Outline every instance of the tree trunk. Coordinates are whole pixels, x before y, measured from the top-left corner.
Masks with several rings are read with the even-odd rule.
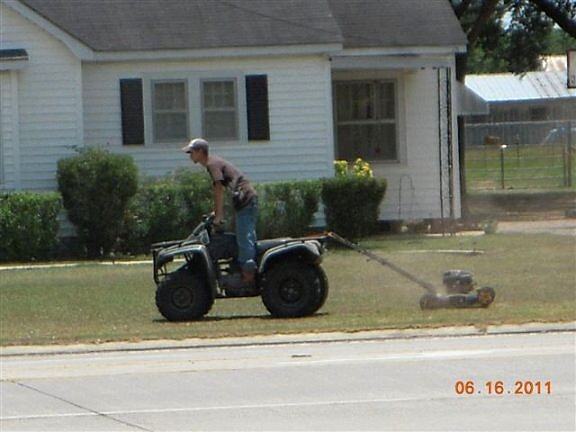
[[[571,36],[576,38],[576,20],[570,18],[569,10],[564,10],[558,5],[553,1],[549,0],[530,0],[535,5],[565,31]]]

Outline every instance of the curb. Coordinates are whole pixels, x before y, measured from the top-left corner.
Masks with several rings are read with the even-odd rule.
[[[484,328],[479,328],[474,326],[458,327],[447,327],[427,329],[385,330],[348,333],[341,332],[243,337],[210,339],[161,340],[138,342],[114,342],[98,344],[60,345],[48,346],[20,346],[0,347],[0,358],[23,356],[36,356],[75,355],[98,353],[133,352],[221,348],[263,346],[292,345],[323,343],[344,343],[408,339],[470,337],[504,335],[534,334],[576,332],[576,321],[559,323],[534,323],[515,325],[488,326]]]

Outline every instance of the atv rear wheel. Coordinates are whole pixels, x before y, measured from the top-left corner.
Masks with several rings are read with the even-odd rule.
[[[156,305],[161,314],[169,321],[180,321],[200,319],[209,312],[213,304],[214,300],[207,285],[203,279],[197,275],[186,272],[179,272],[169,276],[159,284],[156,293]]]
[[[481,307],[486,308],[494,301],[496,294],[494,289],[490,287],[483,287],[477,290],[478,302]]]
[[[328,284],[322,280],[322,273],[318,272],[316,267],[307,264],[295,262],[279,263],[264,274],[262,292],[262,300],[268,311],[275,317],[287,318],[308,316],[317,311],[325,302],[328,291]]]

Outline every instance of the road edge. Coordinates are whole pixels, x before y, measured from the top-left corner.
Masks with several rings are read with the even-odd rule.
[[[352,342],[426,338],[444,338],[474,336],[482,336],[571,332],[576,332],[576,321],[572,322],[548,323],[532,323],[516,325],[491,325],[483,327],[470,326],[408,329],[375,330],[367,331],[268,335],[209,339],[194,338],[179,340],[156,340],[136,342],[110,342],[95,344],[12,346],[0,347],[0,358],[23,356],[82,354],[113,352],[177,350],[208,348],[242,347],[321,343]]]

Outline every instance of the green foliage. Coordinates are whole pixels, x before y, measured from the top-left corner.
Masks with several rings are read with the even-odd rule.
[[[56,193],[48,193],[44,194],[27,192],[20,193],[0,194],[0,261],[17,260],[45,259],[49,257],[56,243],[59,225],[58,220],[58,215],[62,207],[60,195]]]
[[[555,55],[565,55],[569,49],[576,49],[576,38],[572,37],[564,31],[555,27],[550,34],[547,45],[546,54]]]
[[[192,229],[200,220],[202,215],[210,212],[212,208],[211,186],[207,176],[199,173],[193,173],[187,170],[181,170],[170,176],[154,180],[145,180],[134,197],[130,202],[126,216],[124,229],[121,236],[121,247],[123,251],[133,253],[143,253],[148,252],[151,244],[156,242],[186,238]]]
[[[529,3],[523,5],[521,2],[512,9],[512,20],[507,30],[507,35],[509,39],[508,57],[508,71],[518,74],[529,71],[539,70],[541,62],[540,57],[547,49],[550,35],[553,28],[553,22],[535,6]]]
[[[541,11],[536,2],[529,0],[501,0],[496,3],[493,13],[483,22],[483,8],[487,2],[482,0],[473,0],[467,3],[460,0],[450,0],[454,9],[460,12],[463,4],[467,5],[460,17],[460,23],[469,37],[469,47],[467,65],[467,73],[485,73],[512,72],[517,74],[540,69],[540,57],[545,54],[564,54],[568,48],[575,46],[576,40],[561,29],[554,26],[554,20]],[[574,19],[576,15],[576,3],[572,0],[552,0],[550,5],[556,8],[559,14],[569,19]],[[477,38],[470,40],[471,30],[481,22]]]
[[[263,239],[290,236],[295,237],[305,235],[313,220],[314,215],[318,208],[321,185],[320,181],[295,181],[293,182],[282,182],[258,185],[257,190],[259,197],[259,217],[257,228],[258,237]]]
[[[185,208],[185,214],[183,218],[183,222],[188,233],[199,223],[203,215],[209,213],[213,210],[213,187],[209,176],[204,173],[196,173],[186,169],[182,169],[176,171],[173,177],[175,182],[182,187],[182,197]]]
[[[77,228],[79,238],[86,248],[89,257],[96,257],[102,252],[106,253],[112,250],[121,231],[126,211],[130,198],[136,193],[138,185],[138,175],[137,168],[130,156],[115,155],[101,149],[90,148],[80,151],[79,155],[60,160],[58,164],[58,184],[69,219]]]
[[[143,253],[148,251],[151,244],[157,242],[185,238],[200,221],[202,216],[213,210],[213,196],[212,187],[209,177],[202,173],[195,173],[188,170],[181,170],[168,177],[144,182],[130,204],[126,219],[125,229],[121,236],[123,252]],[[257,231],[259,238],[269,238],[285,236],[300,236],[305,234],[312,221],[318,206],[321,185],[319,181],[301,181],[299,182],[284,182],[256,185],[259,197],[259,216]],[[233,225],[233,211],[228,197],[225,201],[226,214],[229,219],[229,225]]]
[[[379,206],[384,196],[386,189],[386,180],[348,175],[324,180],[321,195],[325,208],[326,221],[328,228],[345,237],[356,239],[373,233],[377,227],[379,212]]]

